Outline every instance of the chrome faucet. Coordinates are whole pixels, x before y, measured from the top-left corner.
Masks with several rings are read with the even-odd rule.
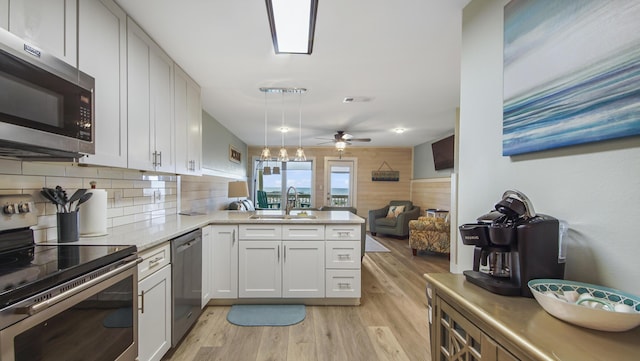
[[[290,186],[287,190],[286,193],[286,197],[285,214],[288,215],[290,214],[291,210],[298,202],[298,194],[297,190],[294,186]],[[289,194],[292,189],[293,189],[294,193],[294,198],[293,203],[290,199]]]

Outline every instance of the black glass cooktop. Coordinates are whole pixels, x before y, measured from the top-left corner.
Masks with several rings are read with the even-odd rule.
[[[32,244],[21,248],[0,252],[0,309],[59,284],[77,277],[136,253],[137,249],[133,246],[76,245],[38,245]]]

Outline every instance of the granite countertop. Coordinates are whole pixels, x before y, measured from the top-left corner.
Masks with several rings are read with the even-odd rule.
[[[609,332],[592,330],[564,322],[549,315],[533,298],[500,296],[487,291],[466,281],[463,275],[446,273],[431,273],[424,275],[428,283],[435,287],[442,298],[456,308],[460,308],[477,322],[481,328],[500,343],[507,343],[533,360],[557,361],[562,360],[635,360],[640,356],[640,327],[624,332]]]
[[[241,211],[219,211],[208,213],[191,213],[191,215],[172,215],[115,227],[107,229],[108,234],[104,236],[90,237],[81,237],[79,241],[65,244],[80,245],[135,245],[141,251],[151,248],[184,234],[210,224],[329,224],[333,223],[340,224],[355,224],[364,223],[364,219],[345,211],[306,211],[309,217],[299,216],[300,211],[292,211],[293,219],[280,219],[276,218],[258,219],[249,218],[254,215],[272,217],[283,215],[283,211],[268,211],[245,212]],[[46,242],[48,244],[56,244],[55,240]]]

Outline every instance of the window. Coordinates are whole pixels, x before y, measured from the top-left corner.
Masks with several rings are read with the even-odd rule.
[[[298,203],[295,207],[302,208],[311,207],[314,203],[313,159],[301,162],[287,162],[283,163],[275,161],[262,162],[256,159],[254,176],[255,192],[254,197],[259,208],[284,208],[282,196],[287,190],[291,186],[295,187],[298,193]],[[266,192],[266,203],[259,198],[258,191],[262,191]],[[271,174],[264,174],[264,168],[269,167]],[[279,174],[274,173],[277,167],[279,170]]]

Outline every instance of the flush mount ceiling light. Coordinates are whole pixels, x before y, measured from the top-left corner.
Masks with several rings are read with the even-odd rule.
[[[405,129],[403,128],[395,128],[393,131],[398,134],[401,134],[405,132]]]
[[[317,0],[265,0],[266,4],[274,48],[276,54],[311,54],[313,46],[313,42],[318,2]]]

